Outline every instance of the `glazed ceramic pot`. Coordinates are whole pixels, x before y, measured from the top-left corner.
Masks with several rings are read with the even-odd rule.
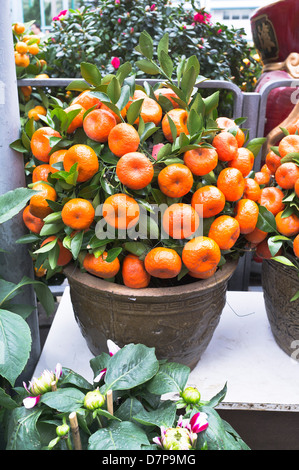
[[[290,356],[294,353],[299,344],[299,299],[292,302],[290,301],[299,289],[299,280],[297,271],[276,261],[268,260],[264,260],[262,266],[262,284],[266,311],[272,332],[276,342],[282,350]]]
[[[154,347],[158,359],[185,364],[193,369],[210,342],[220,319],[221,314],[226,302],[227,283],[237,267],[237,262],[227,262],[212,278],[193,282],[182,286],[166,288],[133,289],[97,278],[87,273],[83,273],[73,265],[66,266],[65,271],[70,287],[70,292],[75,318],[91,352],[96,356],[103,352],[107,352],[107,340],[110,339],[120,347],[130,343],[143,344],[149,347]]]

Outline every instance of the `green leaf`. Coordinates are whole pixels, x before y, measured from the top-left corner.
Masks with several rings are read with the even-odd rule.
[[[88,450],[107,450],[111,451],[120,450],[124,451],[133,450],[141,450],[142,446],[148,446],[149,442],[145,431],[141,429],[141,427],[134,423],[126,421],[122,422],[116,422],[114,421],[109,423],[107,427],[96,431],[89,439]]]
[[[139,46],[142,53],[146,58],[151,60],[153,57],[153,41],[151,37],[146,31],[142,31],[139,38]]]
[[[142,107],[143,101],[143,99],[140,99],[133,101],[130,105],[127,111],[126,118],[128,123],[132,125],[134,124],[140,113]]]
[[[190,374],[190,368],[186,366],[181,364],[173,363],[169,362],[161,365],[158,372],[148,385],[148,389],[151,393],[159,395],[166,393],[175,392],[179,392],[183,391],[186,385],[188,378]]]
[[[266,138],[257,138],[253,139],[249,142],[248,143],[246,147],[248,149],[252,152],[255,157],[258,155],[263,145],[266,140]]]
[[[163,50],[161,51],[160,60],[160,64],[162,69],[165,73],[168,78],[171,78],[172,76],[174,65],[172,60],[168,54]]]
[[[60,412],[67,413],[79,410],[83,405],[85,394],[79,390],[71,387],[61,388],[54,392],[50,392],[43,394],[41,398],[41,402],[54,409]]]
[[[157,47],[157,53],[160,64],[162,60],[162,59],[161,55],[163,51],[166,54],[168,54],[169,44],[169,36],[166,32],[160,40]]]
[[[160,404],[160,406],[156,409],[151,411],[147,411],[144,409],[134,416],[133,419],[143,425],[148,426],[155,426],[159,427],[163,426],[166,428],[170,428],[174,426],[176,415],[176,404],[170,400],[166,400]]]
[[[131,66],[130,62],[124,62],[118,69],[116,75],[120,84],[122,84],[127,76],[131,73],[132,69],[132,64]]]
[[[30,329],[25,320],[17,314],[11,312],[0,308],[0,375],[4,377],[13,386],[16,380],[23,370],[29,358],[31,347],[31,334]]]
[[[101,85],[102,78],[100,73],[97,67],[93,64],[85,62],[82,62],[80,67],[82,76],[86,81],[87,82],[92,85],[97,86]]]
[[[39,192],[26,188],[17,188],[10,191],[0,196],[0,224],[5,222],[10,219],[17,214],[24,208],[28,201],[33,195]]]
[[[73,257],[75,260],[77,259],[81,249],[84,235],[84,231],[83,230],[79,232],[72,238],[71,243],[71,250]]]
[[[201,131],[203,127],[203,120],[202,115],[199,115],[196,110],[192,108],[189,113],[187,123],[187,127],[191,136]]]
[[[37,408],[27,409],[24,406],[14,409],[10,415],[8,425],[8,433],[6,450],[41,450],[41,439],[36,426],[39,418],[43,410]]]
[[[113,77],[109,84],[107,88],[107,94],[113,104],[116,104],[118,101],[121,95],[121,87],[119,82],[117,78],[115,77]]]
[[[151,75],[155,75],[160,74],[160,71],[158,66],[150,61],[146,59],[143,59],[136,61],[135,65],[142,71],[147,74]]]
[[[274,260],[278,262],[287,266],[296,268],[296,266],[287,258],[283,256],[276,256],[272,258]]]
[[[149,348],[141,344],[130,344],[125,346],[112,356],[107,367],[105,378],[105,390],[108,391],[109,389],[116,390],[127,390],[150,380],[156,373],[158,371],[159,365],[158,361],[155,355],[154,348]]]
[[[110,263],[111,262],[115,260],[120,254],[122,252],[122,248],[120,247],[116,247],[107,251],[107,256],[105,260],[105,261]]]
[[[207,98],[203,98],[203,100],[205,107],[205,115],[207,116],[214,110],[218,107],[219,101],[219,90],[208,97]]]
[[[89,84],[82,80],[75,80],[71,82],[66,88],[67,91],[77,91],[82,92],[88,90],[90,90],[90,88]]]
[[[22,153],[26,153],[27,151],[26,147],[23,144],[21,139],[17,139],[9,145],[9,147],[18,152]]]
[[[185,101],[187,104],[189,100],[196,82],[197,74],[196,76],[196,71],[194,66],[191,66],[183,75],[180,86],[185,96]]]
[[[275,233],[277,232],[276,225],[275,217],[267,208],[263,206],[259,206],[259,212],[257,224],[256,227],[265,232],[270,233],[272,232]]]
[[[0,407],[1,407],[8,410],[13,410],[13,409],[18,407],[17,403],[11,398],[11,396],[6,393],[1,387],[0,389]]]
[[[124,245],[124,249],[129,252],[139,257],[143,255],[144,253],[148,251],[148,247],[144,243],[135,241],[137,242],[126,242]]]

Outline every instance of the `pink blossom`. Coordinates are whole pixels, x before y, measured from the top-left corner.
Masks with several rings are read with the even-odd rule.
[[[57,383],[62,374],[62,366],[58,363],[55,369],[55,373],[48,370],[44,370],[41,376],[38,378],[33,377],[32,381],[30,382],[28,387],[24,381],[23,386],[30,396],[26,397],[23,401],[24,407],[29,409],[34,407],[39,401],[42,394],[46,393],[52,390],[52,384],[53,382]]]
[[[193,19],[195,23],[196,22],[202,24],[206,24],[210,22],[211,16],[211,15],[207,13],[203,13],[203,14],[198,12],[198,13],[195,14]]]
[[[153,157],[156,161],[157,159],[157,157],[159,150],[165,145],[161,143],[154,145],[152,151],[152,159]]]
[[[120,59],[117,57],[113,57],[111,61],[112,66],[116,69],[118,69],[120,65]]]
[[[59,21],[60,19],[60,17],[65,16],[67,14],[68,10],[63,10],[58,14],[59,15],[54,17],[53,16],[52,21]]]
[[[134,30],[133,26],[130,30],[130,34],[133,34]]]
[[[117,20],[120,25],[121,22],[121,18],[117,18],[119,19]]]
[[[115,4],[120,4],[120,0],[115,0]]]
[[[117,353],[120,349],[113,341],[109,340],[107,340],[107,345],[109,352],[110,357],[111,357]],[[94,382],[98,382],[105,376],[107,369],[108,368],[105,368],[100,371],[100,373],[94,378]]]
[[[155,10],[156,6],[156,4],[152,4],[150,7],[151,12],[152,11]]]
[[[218,28],[217,34],[220,34],[222,31],[221,27],[219,30]]]
[[[186,25],[183,25],[183,29],[186,29]]]

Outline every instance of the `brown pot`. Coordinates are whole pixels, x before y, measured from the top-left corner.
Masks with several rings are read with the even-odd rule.
[[[133,289],[97,278],[87,273],[83,273],[72,265],[67,266],[64,271],[69,282],[71,299],[76,320],[91,352],[96,355],[107,351],[107,340],[110,339],[120,347],[130,343],[141,344],[155,348],[157,358],[188,365],[191,369],[195,366],[208,345],[219,322],[226,300],[227,283],[237,266],[237,262],[228,262],[210,279],[197,281],[182,286],[167,288],[155,288]]]
[[[294,343],[299,340],[299,299],[295,301],[291,302],[291,298],[295,295],[299,288],[299,280],[297,271],[276,261],[268,260],[264,260],[262,266],[262,284],[266,311],[274,338],[280,348],[290,356],[294,354],[296,347],[298,350],[298,344]]]

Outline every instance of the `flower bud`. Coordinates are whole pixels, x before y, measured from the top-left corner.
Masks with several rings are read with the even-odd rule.
[[[197,388],[191,387],[187,387],[182,393],[181,395],[185,402],[189,404],[197,404],[200,400],[201,396]]]
[[[84,407],[87,409],[92,411],[102,407],[104,405],[105,401],[105,397],[100,393],[98,389],[91,391],[86,394],[84,400]]]
[[[188,430],[180,427],[172,428],[167,429],[163,438],[163,448],[167,450],[186,450],[191,449],[192,445],[190,438],[190,434]]]
[[[66,433],[67,435],[70,429],[68,425],[67,424],[63,424],[59,426],[56,429],[56,433],[58,437],[62,437],[66,435]]]

